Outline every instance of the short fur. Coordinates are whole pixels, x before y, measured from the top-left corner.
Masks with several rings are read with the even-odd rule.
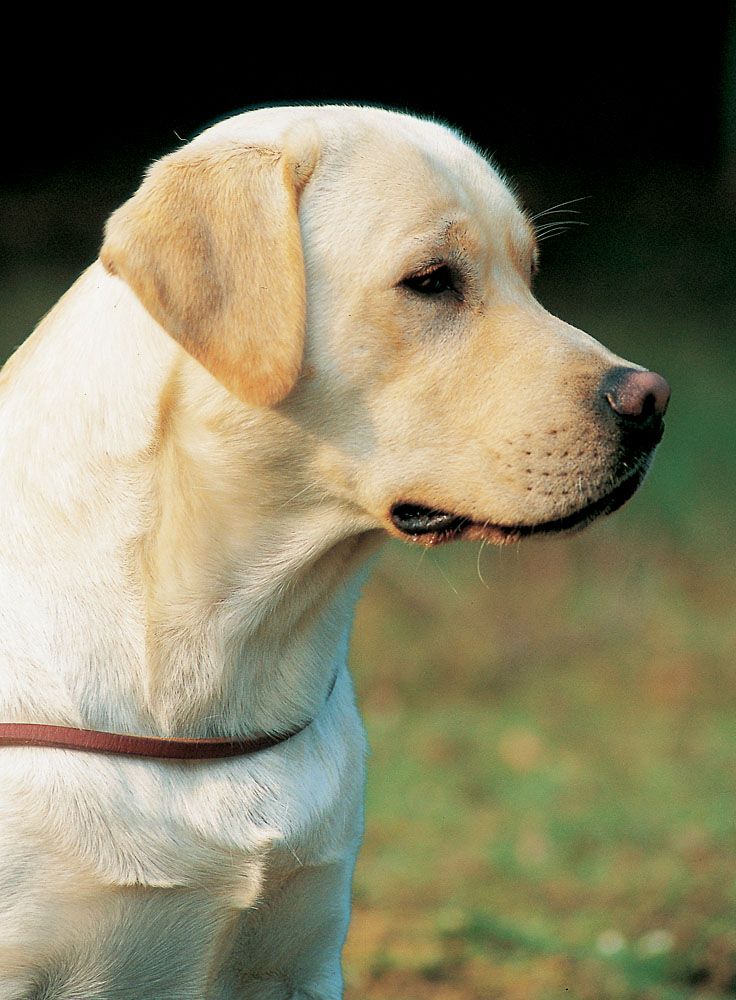
[[[350,880],[361,836],[365,741],[345,660],[351,618],[369,555],[388,534],[403,537],[389,514],[397,501],[462,512],[493,538],[493,524],[530,524],[563,516],[609,490],[616,478],[619,441],[592,402],[603,371],[624,363],[591,338],[544,311],[529,291],[534,232],[492,165],[448,127],[379,108],[332,107],[260,109],[220,123],[152,168],[138,193],[111,218],[100,260],[84,273],[0,373],[0,580],[0,718],[156,735],[235,736],[315,721],[292,740],[252,757],[200,764],[150,761],[27,748],[0,750],[0,1000],[285,1000],[341,997],[340,954],[348,923]],[[401,282],[444,259],[463,275],[463,296],[421,297]]]

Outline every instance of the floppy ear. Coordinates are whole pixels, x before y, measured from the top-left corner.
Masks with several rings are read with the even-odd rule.
[[[293,388],[301,368],[306,310],[305,276],[297,211],[299,194],[315,167],[319,148],[315,125],[305,121],[290,130],[281,149],[233,144],[187,147],[153,164],[137,193],[110,217],[100,258],[107,270],[125,280],[154,319],[217,379],[244,402],[266,406],[280,402]]]

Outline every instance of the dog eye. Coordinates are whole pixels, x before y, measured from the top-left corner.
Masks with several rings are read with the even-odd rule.
[[[401,284],[417,294],[428,296],[436,296],[448,291],[458,293],[454,273],[448,265],[441,265],[433,269],[404,279]]]

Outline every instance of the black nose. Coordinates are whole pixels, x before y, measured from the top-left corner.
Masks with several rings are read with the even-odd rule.
[[[621,367],[609,370],[602,379],[600,390],[603,398],[617,416],[619,420],[631,428],[650,429],[660,425],[670,399],[670,388],[666,380],[658,373]]]

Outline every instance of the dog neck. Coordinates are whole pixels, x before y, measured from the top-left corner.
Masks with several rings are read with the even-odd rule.
[[[364,574],[365,558],[381,538],[356,522],[315,478],[314,455],[318,450],[289,409],[253,410],[233,398],[151,320],[125,285],[92,265],[9,363],[0,377],[3,467],[8,472],[0,489],[6,527],[0,564],[5,602],[0,663],[0,714],[5,721],[43,722],[160,735],[209,736],[283,730],[319,713],[336,673],[344,666],[352,614]]]

